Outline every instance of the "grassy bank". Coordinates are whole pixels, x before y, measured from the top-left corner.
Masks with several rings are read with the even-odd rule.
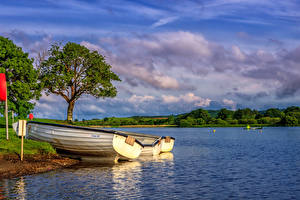
[[[9,139],[7,142],[6,137],[5,121],[4,118],[0,118],[0,154],[11,154],[20,155],[21,140],[16,134],[11,125],[9,127]],[[24,155],[43,154],[56,154],[55,150],[50,144],[43,142],[34,141],[34,140],[25,139],[24,142]]]
[[[44,142],[40,142],[27,139],[24,140],[24,160],[20,162],[21,138],[17,137],[15,132],[10,125],[9,128],[9,140],[6,140],[6,135],[5,122],[3,118],[0,118],[0,179],[10,178],[39,173],[45,172],[57,169],[62,168],[68,167],[78,163],[79,161],[67,158],[62,157],[58,155],[53,147],[49,144]]]

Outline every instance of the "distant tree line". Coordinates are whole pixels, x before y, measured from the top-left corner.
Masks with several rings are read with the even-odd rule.
[[[101,119],[85,120],[75,122],[76,124],[81,125],[115,126],[134,125],[173,125],[181,127],[191,127],[214,126],[244,126],[248,125],[255,126],[300,126],[300,107],[292,106],[285,109],[272,108],[262,111],[258,111],[253,109],[247,108],[243,109],[239,109],[235,111],[229,110],[224,108],[219,110],[208,110],[200,109],[194,110],[188,113],[177,115],[173,115],[161,117],[146,117],[140,116],[125,118],[119,118],[113,117]]]

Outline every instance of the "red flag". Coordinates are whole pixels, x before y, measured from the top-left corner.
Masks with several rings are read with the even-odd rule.
[[[6,80],[5,75],[4,73],[0,73],[0,101],[6,101],[7,96],[6,85]]]

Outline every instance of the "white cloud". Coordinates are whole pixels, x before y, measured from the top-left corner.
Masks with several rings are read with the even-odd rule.
[[[95,105],[86,105],[84,106],[85,112],[103,113],[105,113],[105,110]]]
[[[142,38],[137,37],[131,38],[120,37],[110,38],[103,38],[100,40],[101,44],[112,47],[110,50],[103,53],[104,54],[116,73],[137,84],[141,84],[153,87],[157,89],[172,90],[184,90],[193,88],[188,83],[179,81],[176,74],[170,75],[170,69],[178,67],[187,69],[191,73],[205,73],[210,67],[208,64],[209,60],[212,59],[214,49],[216,45],[208,41],[200,34],[195,34],[188,32],[178,31],[180,32],[173,32],[154,34],[148,35]],[[87,46],[91,49],[104,49],[97,45],[84,43]]]
[[[153,29],[154,28],[167,24],[172,22],[178,19],[178,17],[166,17],[168,18],[163,18],[159,20],[153,24],[152,25]]]
[[[199,100],[196,104],[195,102],[195,106],[204,107],[208,107],[210,105],[211,101],[211,99],[203,99]]]
[[[181,100],[179,99],[181,98],[170,95],[162,95],[163,102],[166,103],[175,103],[179,101]]]
[[[50,104],[46,103],[36,102],[36,108],[38,108],[40,110],[52,110],[52,106]]]
[[[201,100],[203,98],[194,95],[193,93],[188,93],[184,95],[180,95],[180,98],[186,102],[190,102],[188,103]]]
[[[49,102],[53,103],[56,102],[60,102],[64,101],[65,102],[61,96],[55,95],[51,94],[53,95],[47,95],[44,93],[43,93],[41,98],[42,102]]]
[[[138,96],[134,94],[134,95],[131,96],[128,100],[129,102],[134,103],[140,103],[142,102],[154,100],[156,98],[153,96],[147,96],[149,95],[142,96]]]
[[[233,47],[232,45],[232,52],[235,58],[241,61],[244,61],[246,57],[242,51],[241,52],[240,48],[234,45]]]
[[[40,118],[48,118],[53,119],[57,118],[60,119],[64,119],[66,115],[67,105],[66,101],[62,98],[60,96],[52,95],[47,96],[44,94],[43,94],[39,101],[34,102],[36,103],[33,113],[35,117]]]
[[[235,110],[236,108],[236,104],[233,100],[227,99],[226,98],[221,101],[226,105],[229,106],[233,109]]]
[[[183,95],[182,91],[196,91],[205,95],[219,99],[221,95],[231,94],[235,93],[253,95],[263,92],[269,95],[278,96],[282,97],[294,95],[299,89],[294,86],[299,76],[297,64],[300,50],[296,49],[275,52],[259,49],[252,51],[246,50],[236,45],[232,45],[228,48],[218,43],[208,40],[199,33],[195,33],[180,31],[175,32],[166,32],[142,35],[144,37],[125,37],[103,38],[100,40],[105,47],[109,46],[110,50],[105,52],[106,56],[114,71],[118,74],[132,87],[139,88],[139,91],[153,89],[158,97],[162,90],[172,90],[172,92],[177,92],[177,96],[171,97],[166,95],[163,97],[164,102],[179,102],[177,101],[193,102],[200,106],[209,105],[210,101],[201,101],[197,102],[189,99],[197,98],[195,96]],[[241,101],[246,101],[241,98],[242,95],[238,95]],[[186,86],[190,86],[188,90]],[[193,86],[194,90],[190,90]]]
[[[87,41],[83,41],[79,44],[83,46],[84,46],[90,50],[92,51],[96,51],[100,53],[101,54],[106,54],[107,52],[102,48],[98,45],[93,44]]]
[[[166,103],[176,103],[182,101],[182,102],[191,103],[196,106],[202,107],[206,107],[210,105],[211,99],[206,98],[206,99],[195,95],[194,93],[187,93],[183,95],[181,95],[178,97],[170,95],[162,95],[163,102]]]
[[[163,75],[159,73],[160,74],[156,74],[153,76],[154,80],[156,80],[158,85],[162,88],[165,89],[179,89],[180,86],[177,80],[176,79],[169,76]]]

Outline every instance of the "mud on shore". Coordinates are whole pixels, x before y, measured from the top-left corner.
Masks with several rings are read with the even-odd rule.
[[[72,159],[63,157],[62,157],[58,155],[25,155],[23,161],[20,161],[20,159],[18,155],[0,155],[0,179],[19,177],[20,176],[33,174],[40,173],[57,169],[62,168],[69,167],[78,163],[80,161]]]

